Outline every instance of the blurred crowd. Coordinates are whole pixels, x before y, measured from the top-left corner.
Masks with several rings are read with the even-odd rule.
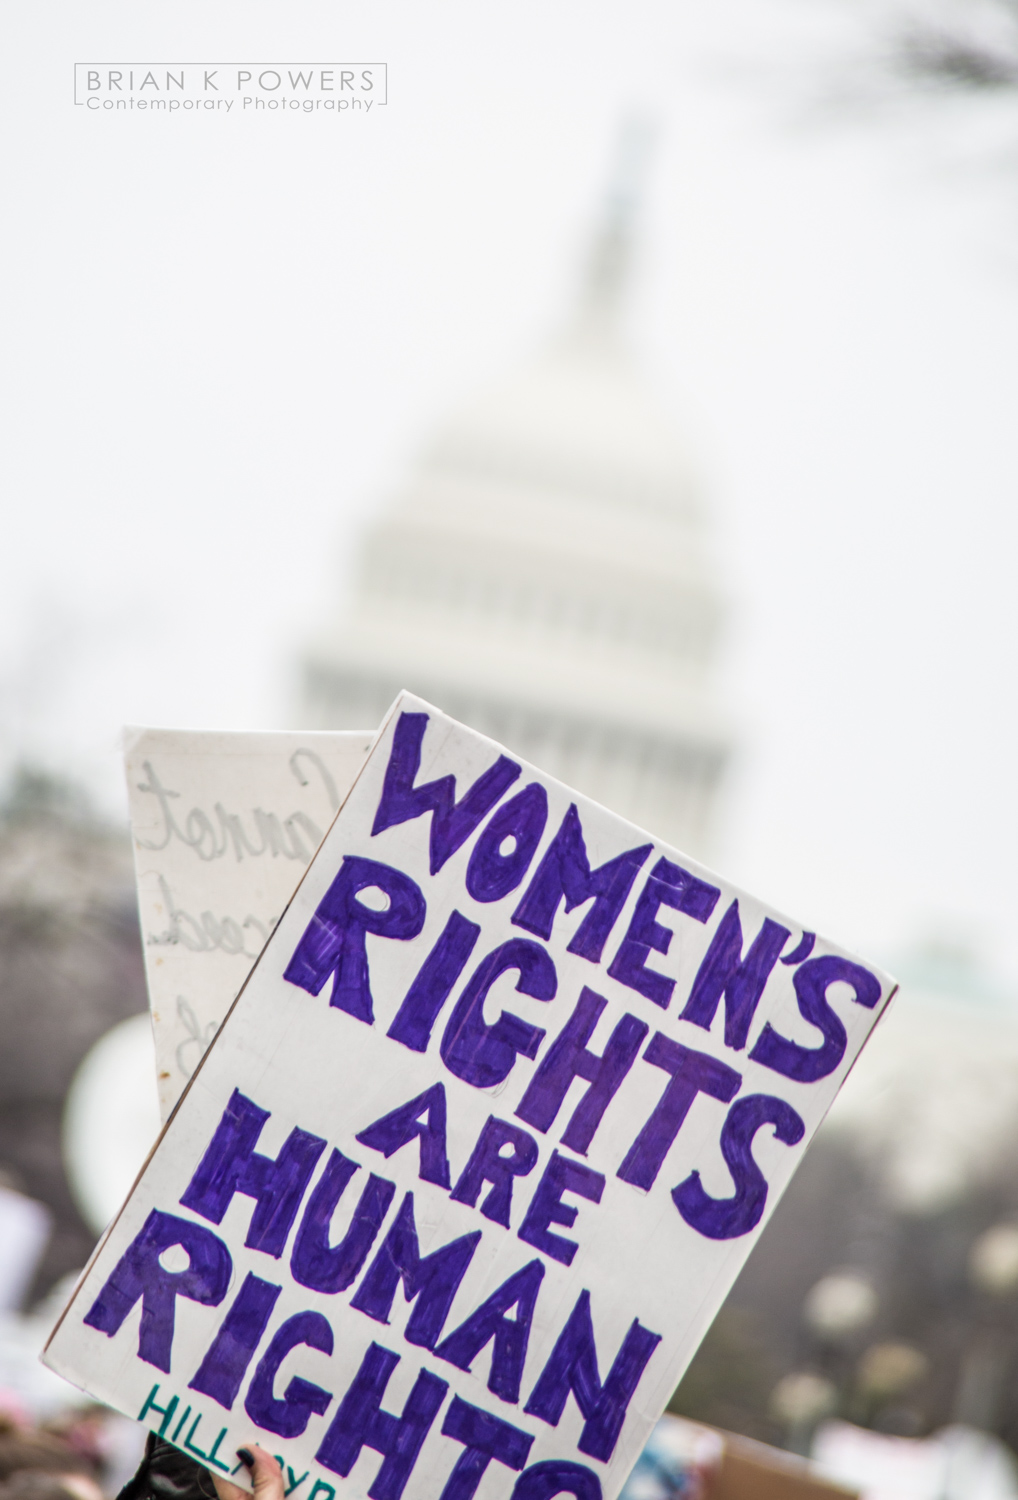
[[[100,1500],[116,1494],[133,1472],[141,1456],[143,1435],[135,1424],[97,1405],[83,1405],[49,1420],[36,1423],[27,1411],[8,1401],[0,1409],[0,1500]]]

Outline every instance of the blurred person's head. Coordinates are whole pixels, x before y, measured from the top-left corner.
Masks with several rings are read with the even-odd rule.
[[[102,1472],[108,1458],[106,1431],[107,1423],[111,1414],[109,1409],[97,1403],[88,1403],[68,1410],[39,1424],[38,1430],[62,1441],[72,1453],[89,1465],[90,1472],[97,1475]]]
[[[6,1486],[14,1476],[32,1472],[62,1480],[73,1477],[85,1480],[94,1485],[94,1465],[80,1453],[75,1451],[65,1439],[55,1434],[22,1425],[5,1413],[0,1413],[0,1500],[8,1500]],[[78,1500],[92,1500],[91,1490],[88,1496],[81,1496]]]
[[[94,1479],[81,1472],[56,1473],[33,1469],[27,1469],[13,1473],[0,1484],[0,1500],[105,1500],[102,1489]]]

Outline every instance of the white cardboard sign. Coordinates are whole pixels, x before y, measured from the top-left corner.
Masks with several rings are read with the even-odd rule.
[[[224,1473],[237,1470],[236,1447],[254,1438],[281,1457],[289,1493],[302,1500],[368,1495],[373,1500],[613,1499],[895,986],[890,980],[407,693],[399,698],[347,800],[46,1347],[50,1367]]]
[[[375,732],[269,733],[192,732],[133,727],[125,732],[125,760],[146,973],[155,1040],[160,1111],[164,1122],[250,971],[278,917],[284,909],[364,761]]]

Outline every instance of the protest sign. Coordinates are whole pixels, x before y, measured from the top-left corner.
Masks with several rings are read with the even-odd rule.
[[[133,728],[125,733],[125,762],[143,944],[155,1042],[160,1113],[165,1121],[245,979],[362,765],[375,732],[291,733],[194,732]]]
[[[253,1438],[281,1457],[288,1492],[299,1499],[530,1500],[613,1500],[859,1050],[893,993],[893,982],[421,701],[401,694],[342,809],[48,1343],[45,1358],[52,1368],[225,1474],[238,1470],[236,1447]]]

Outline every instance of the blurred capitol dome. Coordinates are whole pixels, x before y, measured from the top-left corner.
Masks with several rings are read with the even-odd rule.
[[[728,744],[712,698],[712,672],[723,610],[712,570],[699,484],[670,416],[660,408],[623,340],[620,314],[630,271],[634,173],[624,169],[592,249],[576,311],[564,330],[534,362],[470,402],[438,431],[407,481],[363,536],[349,610],[317,639],[305,662],[303,718],[316,728],[376,725],[400,689],[407,687],[607,806],[683,848],[700,853]]]

